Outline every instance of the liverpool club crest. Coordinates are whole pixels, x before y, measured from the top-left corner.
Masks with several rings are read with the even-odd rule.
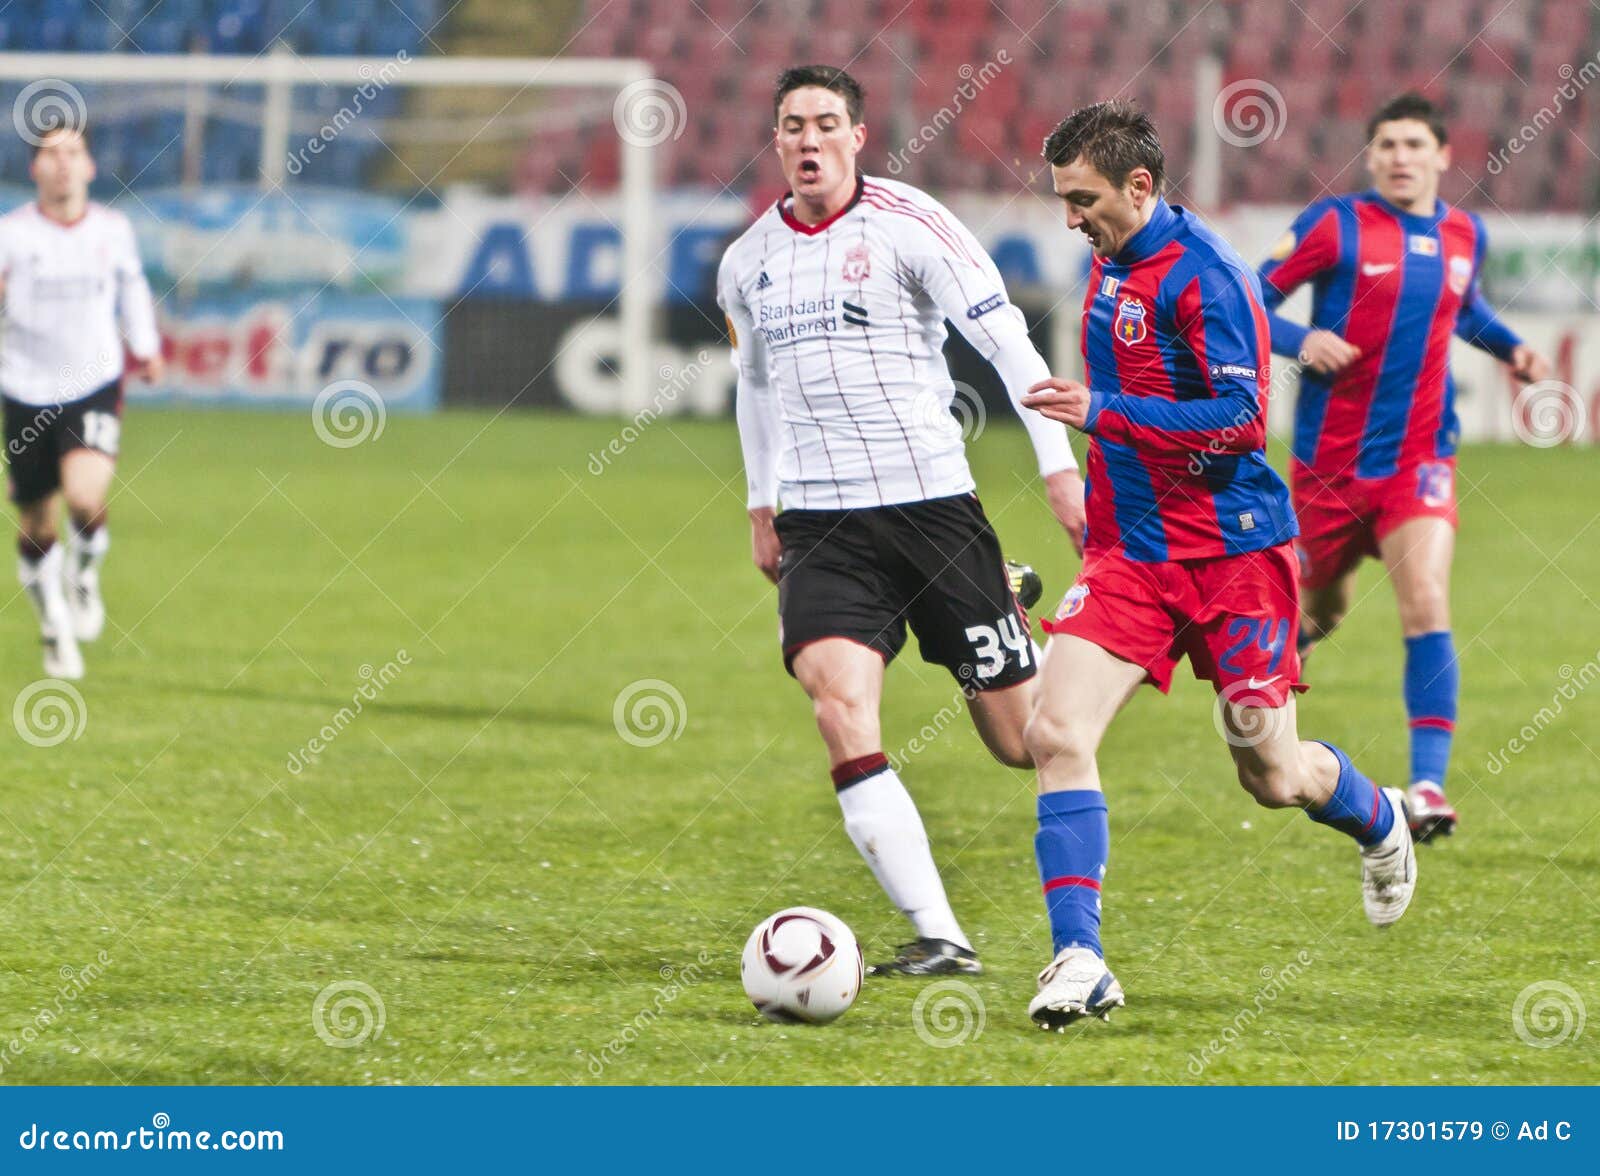
[[[1113,331],[1118,340],[1127,345],[1135,345],[1141,342],[1147,337],[1148,329],[1146,321],[1147,309],[1138,299],[1129,297],[1120,300],[1113,324]]]
[[[845,252],[842,270],[842,280],[849,283],[858,283],[866,280],[870,275],[870,254],[866,243],[862,242]]]

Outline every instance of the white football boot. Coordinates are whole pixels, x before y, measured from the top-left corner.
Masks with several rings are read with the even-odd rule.
[[[47,677],[76,681],[84,676],[85,668],[74,630],[73,617],[62,588],[62,565],[64,553],[61,544],[57,544],[38,562],[20,560],[18,568],[19,579],[37,614],[43,648],[43,668]]]
[[[82,679],[85,675],[85,666],[78,643],[69,625],[50,632],[42,632],[41,637],[43,648],[43,668],[46,677],[73,681]]]
[[[1039,992],[1030,1002],[1028,1010],[1030,1018],[1043,1029],[1061,1031],[1074,1022],[1089,1015],[1109,1020],[1110,1009],[1125,1005],[1123,990],[1102,959],[1087,947],[1066,947],[1038,976]]]
[[[1417,869],[1415,849],[1403,793],[1397,788],[1384,788],[1383,792],[1393,807],[1393,823],[1390,833],[1376,845],[1362,848],[1362,885],[1365,914],[1374,926],[1388,926],[1398,921],[1411,902],[1416,887]]]

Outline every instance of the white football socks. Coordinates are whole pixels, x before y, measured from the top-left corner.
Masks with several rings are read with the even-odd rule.
[[[840,790],[837,794],[847,832],[891,901],[910,919],[919,937],[945,939],[970,949],[950,906],[934,862],[925,829],[914,802],[893,769],[889,767]]]
[[[70,529],[70,535],[67,546],[67,557],[71,562],[73,575],[80,576],[86,573],[97,572],[109,548],[109,528],[103,524],[86,536],[74,527]]]
[[[63,566],[65,553],[61,544],[55,542],[44,555],[35,559],[19,556],[18,565],[18,579],[36,610],[42,633],[49,638],[73,633],[71,616],[63,586]]]

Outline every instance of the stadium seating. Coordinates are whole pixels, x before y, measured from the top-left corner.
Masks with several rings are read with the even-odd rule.
[[[1470,204],[1569,210],[1594,207],[1600,196],[1600,161],[1583,149],[1600,116],[1600,93],[1567,105],[1574,131],[1545,135],[1511,167],[1489,175],[1484,163],[1554,98],[1563,66],[1578,68],[1600,47],[1600,15],[1584,0],[1481,0],[1352,5],[1343,0],[1227,0],[1200,10],[1176,0],[929,0],[912,5],[814,0],[758,7],[718,1],[684,5],[665,0],[585,0],[571,53],[643,56],[682,93],[690,117],[662,172],[676,181],[748,191],[762,169],[748,166],[766,148],[770,84],[780,69],[801,57],[848,64],[869,89],[872,167],[954,104],[963,65],[979,70],[1004,50],[1011,62],[964,110],[947,148],[910,157],[901,177],[937,188],[1007,188],[1036,167],[1042,134],[1071,106],[1115,93],[1139,100],[1156,118],[1170,149],[1172,175],[1181,192],[1195,130],[1195,63],[1210,46],[1223,46],[1224,83],[1266,81],[1282,96],[1276,135],[1253,147],[1224,147],[1224,200],[1295,202],[1366,183],[1360,157],[1366,120],[1384,97],[1412,85],[1443,102],[1451,120],[1458,164],[1445,193]],[[599,111],[565,145],[534,139],[518,180],[527,190],[558,190],[577,181],[597,187],[613,179],[612,152],[591,142],[608,133],[608,111]]]
[[[1578,210],[1600,202],[1600,92],[1565,104],[1563,128],[1541,135],[1508,166],[1490,175],[1485,162],[1553,103],[1557,87],[1600,45],[1600,14],[1585,0],[1479,0],[1350,5],[1344,0],[1222,0],[1201,10],[1180,0],[807,0],[754,7],[739,0],[584,0],[574,8],[569,54],[644,57],[682,94],[687,115],[681,135],[664,145],[660,176],[672,184],[748,192],[771,180],[761,158],[768,142],[770,87],[779,69],[801,58],[847,63],[869,90],[871,138],[866,166],[879,168],[926,127],[950,123],[948,146],[905,155],[900,177],[938,189],[1010,189],[1040,167],[1039,143],[1062,112],[1112,92],[1139,100],[1155,116],[1169,148],[1171,177],[1182,192],[1196,124],[1196,63],[1211,47],[1222,47],[1224,83],[1268,82],[1279,98],[1274,134],[1255,146],[1223,148],[1223,200],[1294,202],[1365,183],[1359,153],[1374,105],[1403,86],[1419,86],[1443,102],[1451,119],[1457,165],[1445,194],[1481,206]],[[0,43],[15,49],[171,53],[194,47],[253,56],[281,40],[303,55],[433,52],[428,33],[449,11],[442,0],[14,0],[0,14]],[[619,179],[618,150],[608,102],[574,104],[557,124],[530,138],[512,182],[528,193],[607,188]],[[115,99],[95,105],[98,151],[110,175],[142,187],[173,183],[181,169],[170,114]],[[233,87],[209,123],[201,172],[210,181],[254,179],[259,138],[248,87]],[[318,177],[355,184],[388,154],[370,135],[349,135],[332,144]],[[330,116],[349,95],[303,89],[295,95],[299,122]],[[367,111],[382,116],[399,112],[400,95],[384,92]],[[0,165],[26,161],[24,144],[0,143]],[[0,100],[12,101],[16,85],[0,88]]]
[[[259,55],[281,40],[301,54],[358,54],[390,58],[402,50],[413,55],[431,51],[427,36],[447,10],[441,0],[14,0],[0,14],[0,44],[13,50],[173,53],[202,48],[215,53]],[[95,189],[114,196],[122,184],[144,188],[174,183],[182,176],[182,154],[173,144],[182,130],[182,115],[157,107],[136,88],[82,87],[94,128],[96,153],[104,179]],[[259,172],[261,88],[240,85],[213,92],[218,101],[207,123],[200,173],[205,182],[254,181]],[[344,135],[331,144],[319,161],[318,179],[333,184],[359,184],[371,165],[388,157],[383,145],[366,135]],[[298,88],[295,95],[297,125],[331,115],[351,98],[347,88]],[[0,139],[0,165],[12,177],[26,174],[27,145],[8,135]],[[381,116],[398,111],[400,95],[383,90],[363,111]],[[21,86],[0,86],[0,97],[9,109]]]

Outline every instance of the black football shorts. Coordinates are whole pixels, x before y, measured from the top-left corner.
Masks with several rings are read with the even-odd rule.
[[[1008,687],[1031,678],[1038,671],[1028,621],[1010,586],[997,537],[974,494],[880,507],[826,510],[792,509],[776,515],[776,529],[782,545],[779,586],[780,637],[786,666],[793,673],[793,657],[807,644],[829,637],[845,638],[869,647],[889,662],[904,645],[907,625],[916,634],[923,660],[946,667],[964,687],[980,690]]]
[[[88,448],[116,457],[119,448],[123,393],[120,377],[77,399],[62,404],[35,406],[3,397],[4,439],[9,471],[10,499],[19,504],[37,502],[59,489],[61,457],[75,448]]]

